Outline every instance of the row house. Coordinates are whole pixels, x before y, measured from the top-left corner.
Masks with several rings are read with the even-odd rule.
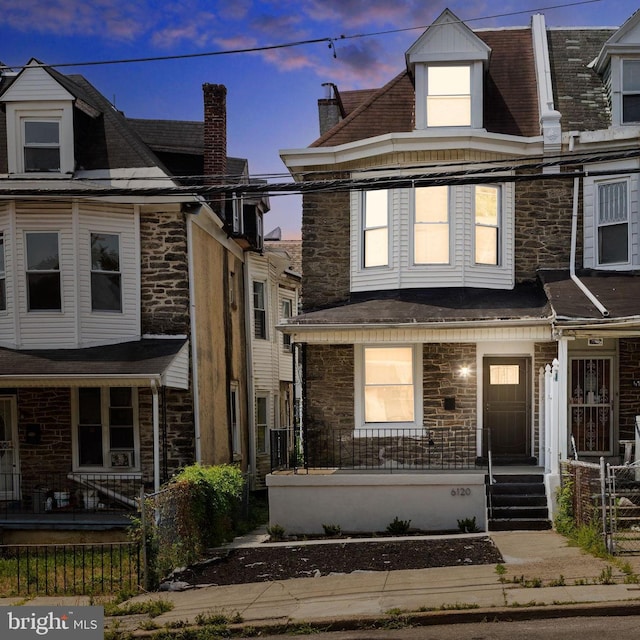
[[[339,523],[343,529],[382,530],[395,517],[412,520],[413,526],[427,530],[457,530],[457,520],[475,517],[479,527],[494,528],[518,526],[549,526],[563,458],[620,461],[622,448],[636,443],[635,418],[640,406],[640,293],[637,271],[640,266],[638,179],[640,119],[640,12],[619,28],[547,28],[543,14],[533,16],[528,27],[473,30],[446,9],[406,52],[402,71],[381,88],[342,92],[333,84],[318,104],[321,136],[306,148],[282,150],[281,156],[295,180],[303,183],[303,314],[282,325],[299,351],[304,390],[302,416],[304,464],[287,472],[268,476],[271,519],[292,531],[321,531],[321,523]],[[528,509],[489,513],[486,489],[487,466],[534,486],[540,494]]]
[[[155,491],[180,468],[196,461],[213,464],[235,461],[251,473],[245,303],[245,253],[261,248],[262,216],[269,208],[265,198],[243,202],[238,228],[223,201],[194,195],[204,179],[211,184],[247,179],[247,161],[226,156],[226,87],[204,84],[204,123],[127,119],[81,75],[64,75],[34,59],[17,73],[3,66],[0,86],[0,454],[0,525],[5,543],[31,529],[97,530],[123,527],[141,492]]]

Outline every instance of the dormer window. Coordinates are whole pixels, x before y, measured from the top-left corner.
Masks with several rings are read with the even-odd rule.
[[[635,59],[633,60],[622,60],[622,124],[636,123],[640,122],[640,60]]]
[[[23,119],[24,167],[24,172],[60,172],[60,123],[56,120]]]
[[[426,127],[457,126],[471,126],[471,68],[468,64],[461,66],[429,66],[427,70]]]

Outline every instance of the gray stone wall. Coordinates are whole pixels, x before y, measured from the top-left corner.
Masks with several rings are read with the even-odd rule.
[[[350,282],[349,248],[350,244],[350,199],[348,191],[339,193],[307,194],[303,195],[302,248],[302,290],[304,311],[326,307],[343,302],[349,298]]]
[[[568,179],[555,179],[548,179],[516,183],[515,211],[516,215],[515,251],[515,274],[517,282],[530,281],[535,280],[537,268],[569,269],[573,197],[573,181]],[[577,268],[582,264],[581,222],[578,231],[578,252],[576,263]],[[580,203],[579,208],[579,221],[582,216],[582,207]]]
[[[154,335],[173,334],[189,334],[189,294],[186,221],[181,213],[145,213],[141,215],[140,227],[141,243],[141,313],[142,333]]]

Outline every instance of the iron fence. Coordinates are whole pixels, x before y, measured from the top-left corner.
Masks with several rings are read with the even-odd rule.
[[[11,473],[0,474],[0,519],[10,519],[16,515],[35,514],[45,517],[49,514],[67,514],[67,519],[73,519],[91,513],[105,514],[130,513],[138,508],[138,499],[143,482],[140,474],[64,473],[39,474],[35,476]]]
[[[279,430],[272,432],[271,448],[272,470],[306,468],[392,471],[423,470],[456,470],[471,469],[486,465],[486,460],[478,457],[478,439],[485,437],[484,432],[471,427],[436,427],[432,428],[382,428],[348,429],[305,429],[303,443],[297,433],[292,430]]]
[[[640,461],[631,464],[619,466],[607,465],[606,474],[608,524],[609,536],[608,545],[610,551],[618,555],[640,553]]]
[[[122,593],[136,593],[140,588],[143,570],[140,544],[135,542],[88,544],[48,544],[0,545],[0,596],[75,595],[90,595]]]

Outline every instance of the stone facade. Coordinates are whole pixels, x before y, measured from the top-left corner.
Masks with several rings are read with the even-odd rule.
[[[141,315],[142,333],[149,335],[190,335],[189,309],[189,291],[186,222],[183,215],[175,212],[145,212],[141,217],[140,225],[141,245]]]
[[[516,184],[515,208],[516,214],[515,247],[515,282],[535,281],[537,270],[541,268],[556,269],[568,269],[570,260],[572,214],[573,200],[573,181],[568,179],[556,179],[550,178],[546,180],[525,181]],[[577,257],[576,263],[581,265],[581,252]],[[578,237],[582,236],[579,228]],[[580,210],[579,219],[583,216]]]
[[[326,307],[343,302],[348,299],[350,288],[350,267],[349,263],[350,249],[350,224],[349,220],[350,194],[346,192],[305,194],[303,198],[302,244],[302,271],[303,310],[307,311]]]
[[[640,362],[640,339],[633,338],[619,340],[619,421],[620,439],[635,439],[635,418],[640,412],[640,386],[636,386],[640,378],[639,368]],[[636,453],[636,459],[640,455]]]

